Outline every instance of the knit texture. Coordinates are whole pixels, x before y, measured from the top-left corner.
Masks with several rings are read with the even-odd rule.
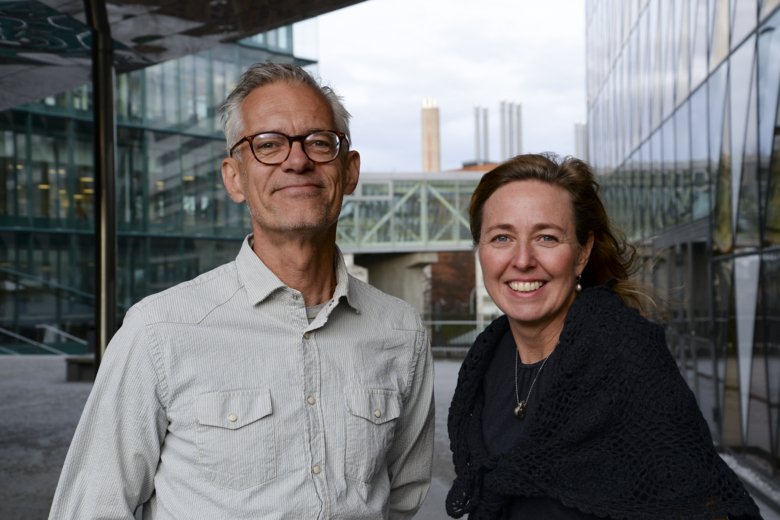
[[[494,321],[476,340],[463,363],[449,413],[448,426],[456,477],[446,501],[447,513],[457,519],[468,512],[470,520],[496,519],[510,498],[546,496],[587,513],[614,519],[681,520],[724,518],[728,515],[761,519],[757,507],[736,476],[715,451],[707,425],[692,394],[668,350],[662,327],[645,319],[605,286],[583,290],[569,310],[560,338],[558,363],[548,368],[549,383],[536,408],[530,411],[521,437],[511,451],[496,458],[488,456],[482,438],[482,380],[497,345],[509,326],[505,316]]]

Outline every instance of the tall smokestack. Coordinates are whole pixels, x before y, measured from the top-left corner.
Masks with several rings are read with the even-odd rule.
[[[503,161],[507,158],[506,123],[506,101],[501,101],[499,106],[500,126],[500,155],[499,160]]]
[[[586,123],[577,122],[574,129],[575,133],[575,156],[587,162],[589,160],[588,145],[588,127]]]
[[[424,172],[441,172],[440,159],[439,110],[434,99],[430,98],[426,98],[423,103],[422,114],[422,167]]]
[[[523,145],[522,113],[522,104],[518,103],[515,106],[516,113],[515,118],[516,129],[515,136],[515,150],[513,155],[517,155],[522,153]]]
[[[474,107],[475,127],[474,125],[475,133],[475,159],[477,163],[482,163],[481,150],[482,150],[480,125],[481,119],[481,107]]]
[[[483,162],[489,162],[489,147],[488,120],[488,111],[487,107],[483,107],[482,111],[483,119],[483,141],[483,152],[482,156]]]
[[[474,108],[475,128],[475,160],[477,164],[482,164],[488,161],[488,149],[489,145],[488,138],[488,109],[485,107],[480,107],[478,106]]]
[[[507,137],[506,135],[507,142],[508,158],[515,156],[515,113],[514,106],[515,106],[513,102],[508,102],[507,105]]]
[[[522,153],[522,105],[519,103],[500,101],[500,133],[501,155],[500,160],[505,160],[518,154]]]

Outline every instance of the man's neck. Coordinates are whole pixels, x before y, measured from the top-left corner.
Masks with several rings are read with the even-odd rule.
[[[290,232],[285,237],[254,232],[253,251],[272,272],[287,286],[300,292],[303,296],[306,307],[322,304],[331,298],[336,287],[335,254],[335,227],[332,233],[327,233],[327,237],[321,236],[313,240],[303,237],[291,237],[296,232]]]

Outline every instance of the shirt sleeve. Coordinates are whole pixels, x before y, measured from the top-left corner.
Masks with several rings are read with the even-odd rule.
[[[411,518],[419,508],[426,497],[431,480],[434,433],[433,364],[429,339],[420,322],[420,331],[417,335],[411,373],[411,382],[395,440],[389,454],[389,468],[391,487],[389,499],[389,520],[397,520]]]
[[[136,508],[148,500],[153,492],[154,478],[167,425],[166,413],[162,405],[160,380],[150,350],[150,339],[140,318],[131,311],[125,319],[125,323],[110,342],[70,446],[54,497],[48,520],[133,519]]]

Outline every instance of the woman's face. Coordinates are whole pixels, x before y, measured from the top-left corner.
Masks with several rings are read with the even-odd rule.
[[[586,265],[592,244],[592,238],[582,247],[577,242],[571,197],[563,188],[534,180],[513,181],[499,188],[488,198],[483,207],[481,235],[478,251],[485,287],[499,309],[507,315],[514,328],[519,327],[529,334],[559,335],[566,314],[575,297],[576,279]]]

